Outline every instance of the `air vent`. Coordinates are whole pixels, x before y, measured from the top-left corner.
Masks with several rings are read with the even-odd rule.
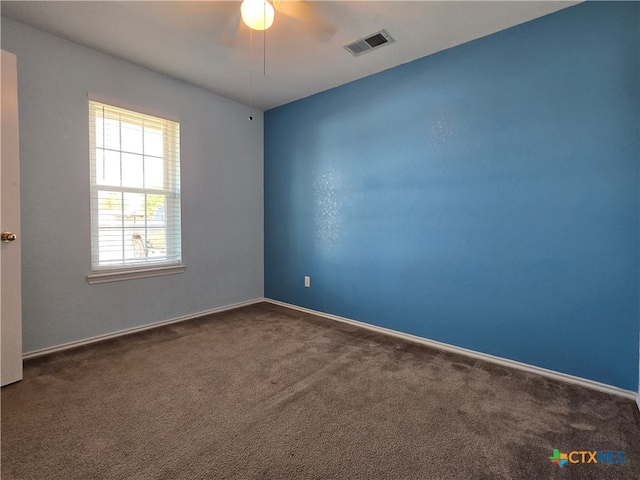
[[[364,53],[380,47],[394,41],[385,30],[382,30],[343,47],[354,56],[358,56]]]

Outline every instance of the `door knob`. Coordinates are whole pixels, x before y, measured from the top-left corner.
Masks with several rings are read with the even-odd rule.
[[[8,243],[13,241],[17,238],[15,234],[11,232],[5,231],[0,234],[0,240],[3,242]]]

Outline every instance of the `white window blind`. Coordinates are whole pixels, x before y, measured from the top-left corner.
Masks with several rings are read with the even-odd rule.
[[[91,177],[92,272],[97,273],[116,271],[127,271],[177,265],[181,264],[180,138],[180,127],[178,123],[96,102],[89,101]]]

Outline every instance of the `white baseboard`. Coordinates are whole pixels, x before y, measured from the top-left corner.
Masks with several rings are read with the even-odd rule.
[[[207,315],[221,312],[263,302],[265,298],[259,298],[251,300],[216,308],[187,315],[142,326],[118,331],[81,340],[29,352],[23,354],[23,361],[41,356],[66,350],[73,348],[98,342],[147,330],[171,324],[180,322]]]
[[[247,306],[265,301],[274,304],[337,321],[349,324],[398,338],[474,358],[544,376],[550,378],[635,400],[640,411],[640,394],[606,384],[500,357],[440,342],[382,327],[314,310],[267,298],[259,298],[247,301],[216,308],[154,323],[97,336],[56,346],[24,353],[22,359],[26,360],[102,341],[188,320],[199,317]]]
[[[271,299],[265,298],[266,302],[297,310],[337,321],[346,323],[387,335],[422,344],[439,349],[475,358],[496,364],[525,371],[568,383],[576,384],[585,387],[607,393],[616,395],[635,400],[640,410],[640,398],[637,393],[606,384],[516,361],[440,342],[382,327],[326,313]]]

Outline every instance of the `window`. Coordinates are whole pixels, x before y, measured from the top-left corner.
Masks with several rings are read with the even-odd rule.
[[[183,271],[181,261],[180,140],[179,123],[96,102],[89,101],[91,179],[92,273],[88,278],[89,284]]]

